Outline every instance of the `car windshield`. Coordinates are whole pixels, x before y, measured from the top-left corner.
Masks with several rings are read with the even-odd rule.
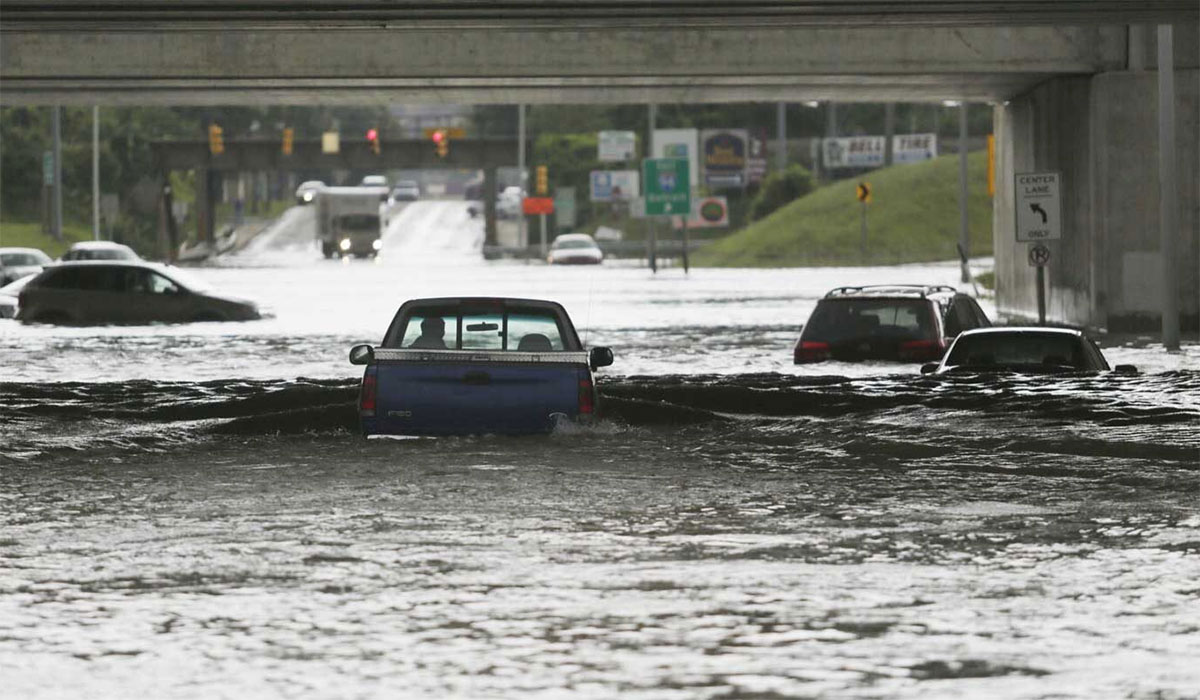
[[[823,299],[818,304],[803,331],[803,340],[832,343],[871,337],[892,337],[902,339],[921,339],[935,337],[935,322],[929,302],[922,299]]]
[[[593,242],[583,239],[569,239],[565,240],[559,239],[554,242],[552,247],[556,249],[583,249],[596,247]]]
[[[21,252],[23,253],[6,253],[0,254],[0,265],[17,267],[18,266],[36,266],[45,264],[45,260],[41,259],[35,254]]]
[[[338,227],[348,230],[365,231],[377,230],[379,227],[379,218],[376,216],[365,214],[363,215],[352,215],[340,217],[337,220]]]
[[[979,333],[960,337],[945,360],[947,366],[987,367],[992,366],[1037,366],[1079,369],[1091,369],[1079,338],[1072,335],[1044,333]]]
[[[497,308],[450,307],[427,307],[414,309],[401,320],[399,336],[384,346],[417,349],[447,349],[536,352],[564,351],[564,336],[555,311],[551,309],[521,307]]]

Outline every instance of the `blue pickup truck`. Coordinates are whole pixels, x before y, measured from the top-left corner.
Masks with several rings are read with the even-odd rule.
[[[592,369],[613,364],[612,350],[598,346],[586,352],[564,308],[555,302],[528,299],[467,297],[416,299],[402,304],[378,348],[361,344],[350,349],[350,363],[366,366],[359,394],[359,419],[364,435],[524,434],[550,432],[559,421],[589,419],[596,413],[597,404]]]

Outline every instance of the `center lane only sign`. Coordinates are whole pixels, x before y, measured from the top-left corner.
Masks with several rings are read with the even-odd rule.
[[[1047,240],[1057,240],[1061,238],[1061,228],[1060,174],[1056,172],[1044,172],[1040,173],[1019,173],[1015,175],[1016,240],[1020,242],[1035,242]]]

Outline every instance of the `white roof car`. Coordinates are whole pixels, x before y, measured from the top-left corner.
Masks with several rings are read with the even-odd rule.
[[[547,261],[551,264],[600,264],[603,260],[603,253],[595,241],[590,235],[578,233],[560,235],[554,240],[548,255]]]
[[[14,247],[0,248],[0,286],[26,276],[35,274],[41,271],[44,266],[53,262],[43,251],[34,248]]]
[[[298,202],[304,204],[311,203],[315,198],[318,192],[325,188],[325,183],[317,179],[312,181],[305,181],[298,186],[295,195]]]
[[[132,249],[125,245],[109,241],[83,241],[73,244],[67,252],[61,257],[61,261],[96,260],[125,260],[136,261],[142,259]]]
[[[363,178],[359,186],[368,187],[388,187],[388,180],[386,176],[380,175],[368,175]]]

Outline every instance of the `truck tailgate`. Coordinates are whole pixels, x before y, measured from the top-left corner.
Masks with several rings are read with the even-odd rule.
[[[494,353],[395,351],[380,350],[376,356],[377,402],[374,433],[414,435],[501,433],[506,434],[546,432],[553,427],[555,413],[575,417],[579,411],[580,381],[588,378],[585,353]]]

